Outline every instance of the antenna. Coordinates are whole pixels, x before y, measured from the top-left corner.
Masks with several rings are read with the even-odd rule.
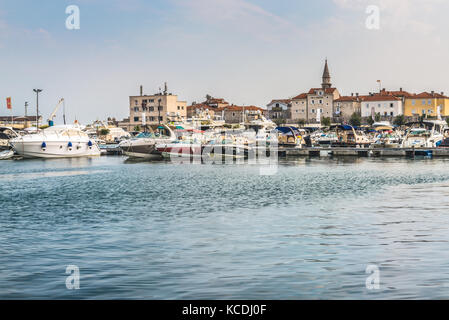
[[[63,101],[63,120],[65,126],[66,124],[66,120],[65,105],[65,98]]]

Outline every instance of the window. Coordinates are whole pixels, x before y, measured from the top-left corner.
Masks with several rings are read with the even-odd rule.
[[[138,122],[139,121],[139,117],[134,117],[134,122]]]
[[[395,114],[392,112],[390,112],[390,115],[393,116]]]
[[[313,103],[311,104],[314,104],[314,100],[310,101]]]
[[[139,108],[138,107],[134,107],[134,112],[138,112],[139,110]]]
[[[154,111],[154,107],[149,107],[149,111],[152,112]]]
[[[378,105],[378,108],[382,107],[381,106],[380,102]]]
[[[426,111],[425,109],[422,109],[422,114],[425,115]]]
[[[154,99],[149,99],[150,104],[151,103],[154,102]]]
[[[416,101],[414,100],[412,100],[412,105],[415,106],[416,105]]]
[[[315,109],[310,110],[313,112],[311,113],[315,113]]]
[[[177,110],[180,110],[180,106],[177,106]]]
[[[428,114],[432,114],[432,110],[430,108],[428,111]]]
[[[426,103],[426,101],[424,100],[422,100],[422,105],[425,105]]]
[[[394,106],[394,104],[392,103],[390,103],[390,107],[393,108]]]
[[[138,100],[135,100],[135,104],[137,107],[138,103]]]
[[[431,100],[428,100],[428,105],[431,105]]]
[[[323,103],[322,100],[319,100],[319,104],[322,104]]]

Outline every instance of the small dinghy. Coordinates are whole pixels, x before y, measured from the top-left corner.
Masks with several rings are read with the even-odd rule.
[[[14,151],[10,150],[7,150],[0,152],[0,160],[6,160],[11,159],[14,155]]]

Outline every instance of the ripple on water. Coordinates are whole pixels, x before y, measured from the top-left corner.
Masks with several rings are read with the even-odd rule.
[[[119,157],[105,157],[97,159],[5,162],[0,167],[0,200],[2,204],[0,215],[0,276],[1,298],[124,298],[183,299],[218,298],[233,299],[299,299],[346,298],[364,299],[405,298],[440,298],[449,296],[448,221],[449,174],[446,169],[449,162],[442,160],[415,162],[403,160],[303,160],[282,162],[273,176],[260,176],[258,167],[253,165],[175,165],[168,163],[126,163]],[[77,264],[81,271],[81,290],[76,292],[65,289],[65,266]],[[381,290],[373,292],[365,289],[365,269],[370,263],[380,267]]]

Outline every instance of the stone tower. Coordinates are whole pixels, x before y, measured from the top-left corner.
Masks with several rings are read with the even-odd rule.
[[[327,59],[325,61],[325,65],[322,80],[322,88],[325,89],[330,88],[332,87],[330,73],[329,71]]]

